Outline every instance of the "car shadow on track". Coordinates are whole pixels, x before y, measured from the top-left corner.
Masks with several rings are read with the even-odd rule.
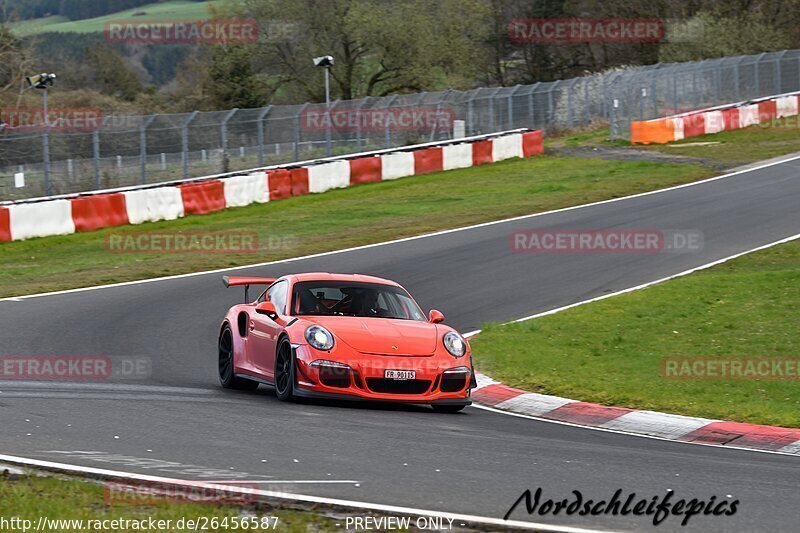
[[[432,414],[443,414],[435,412],[429,405],[397,402],[368,401],[356,399],[350,400],[341,400],[302,398],[295,398],[288,405],[295,404],[314,407],[327,408],[395,412],[402,412]],[[284,404],[277,399],[274,388],[268,385],[261,384],[255,391],[225,391],[243,398],[263,398],[271,403]],[[452,412],[446,416],[453,416]],[[463,413],[454,413],[463,416]]]

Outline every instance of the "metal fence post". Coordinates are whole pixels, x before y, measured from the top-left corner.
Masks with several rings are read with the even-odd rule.
[[[488,98],[489,116],[489,127],[490,133],[496,132],[495,122],[494,103],[494,99],[496,95],[501,89],[501,87],[498,87],[492,92]]]
[[[523,86],[519,84],[512,89],[507,98],[507,107],[508,125],[507,129],[513,129],[514,120],[513,105],[513,97],[518,90]]]
[[[356,108],[356,150],[361,151],[362,144],[361,129],[361,109],[366,103],[368,99],[367,97],[362,98]]]
[[[473,101],[478,90],[470,91],[470,95],[467,101],[466,127],[466,132],[467,136],[471,136],[473,131],[474,111],[474,106]]]
[[[309,105],[309,103],[304,103],[295,115],[294,118],[294,132],[293,130],[294,138],[294,150],[293,161],[299,161],[300,159],[299,149],[301,139],[300,130],[300,118],[302,114],[306,109]]]
[[[190,124],[195,118],[198,115],[199,111],[193,111],[182,126],[182,156],[183,178],[186,179],[189,177],[189,149],[188,128]]]
[[[100,146],[99,127],[92,132],[92,148],[93,156],[92,158],[93,162],[94,174],[95,190],[99,190],[101,187],[100,158]]]
[[[147,159],[146,136],[146,129],[158,115],[154,114],[146,117],[140,127],[140,183],[144,185],[147,181]]]
[[[782,94],[783,90],[781,60],[782,62],[783,56],[788,52],[785,50],[775,59],[776,77],[776,90],[775,94]]]
[[[591,122],[591,115],[589,91],[589,80],[594,78],[594,76],[590,77],[585,76],[583,79],[584,97],[584,125],[589,125]]]
[[[43,168],[44,174],[45,196],[49,196],[52,194],[50,161],[49,146],[49,132],[50,128],[49,124],[45,124],[45,127],[42,138],[43,146]]]
[[[385,129],[385,147],[388,148],[392,147],[391,140],[391,133],[389,125],[389,121],[387,120],[388,116],[384,117]],[[391,106],[398,97],[397,95],[391,95],[388,99],[384,106],[388,114],[389,106]]]
[[[754,97],[760,97],[762,94],[760,90],[760,68],[761,60],[766,53],[762,53],[756,58],[754,67],[755,89],[755,93]]]
[[[553,96],[554,91],[561,81],[562,80],[558,80],[550,85],[548,92],[548,112],[547,114],[548,118],[548,122],[552,127],[555,117],[555,108]]]
[[[573,90],[574,86],[577,81],[576,77],[569,82],[567,90],[567,123],[569,128],[573,128]]]
[[[535,114],[534,99],[533,95],[536,90],[541,83],[542,82],[538,82],[533,85],[528,93],[529,118],[530,123],[529,124],[529,128],[535,128]]]
[[[229,121],[238,110],[238,108],[233,108],[227,113],[223,119],[220,127],[221,129],[222,160],[221,168],[221,172],[225,173],[229,171],[228,141],[227,126]]]
[[[257,131],[258,153],[258,164],[263,167],[265,164],[265,149],[264,120],[272,108],[272,105],[269,105],[260,111],[257,117]]]
[[[432,142],[435,140],[435,135],[437,131],[441,114],[441,110],[442,104],[446,99],[452,90],[453,89],[447,89],[440,98],[437,103],[434,123],[432,126],[429,141]]]

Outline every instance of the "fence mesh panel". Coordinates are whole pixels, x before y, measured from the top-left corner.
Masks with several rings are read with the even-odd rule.
[[[46,127],[12,127],[0,124],[0,201],[147,184],[284,163],[453,138],[455,121],[463,121],[465,135],[476,135],[524,127],[552,132],[594,124],[609,123],[611,139],[630,138],[630,122],[800,90],[800,49],[683,63],[621,68],[569,80],[465,91],[450,90],[332,102],[329,108],[324,104],[278,105],[263,108],[141,116],[106,116],[93,131],[66,129],[58,123]],[[14,180],[17,173],[24,173],[24,185]]]

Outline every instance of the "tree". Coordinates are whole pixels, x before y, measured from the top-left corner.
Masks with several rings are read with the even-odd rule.
[[[29,49],[17,40],[8,28],[0,25],[0,103],[4,103],[11,93],[16,93],[16,102],[20,100],[24,86],[23,78],[31,73],[33,66],[32,55]]]
[[[86,49],[86,58],[93,71],[93,76],[96,87],[101,93],[115,96],[124,100],[133,101],[144,89],[133,70],[129,69],[120,53],[106,46],[100,45]]]
[[[345,99],[384,95],[394,92],[470,87],[487,64],[483,42],[488,34],[486,19],[489,13],[484,0],[399,0],[392,2],[381,0],[329,0],[323,3],[307,0],[288,2],[276,0],[244,0],[242,7],[230,6],[237,16],[259,20],[263,42],[248,47],[259,69],[267,73],[271,84],[291,94],[293,100],[324,100],[320,69],[313,66],[312,57],[329,54],[337,61],[331,70],[333,97]],[[273,36],[277,33],[291,33],[288,39]]]

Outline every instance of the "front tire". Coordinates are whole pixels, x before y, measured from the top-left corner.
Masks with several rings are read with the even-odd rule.
[[[258,387],[258,383],[248,379],[236,377],[234,373],[234,354],[233,335],[230,326],[226,324],[220,334],[218,345],[218,369],[220,382],[223,388],[242,390],[253,390]]]
[[[441,413],[457,413],[463,410],[467,405],[450,405],[446,404],[442,405],[438,404],[431,404],[432,408],[433,408],[434,412]]]
[[[275,389],[277,398],[281,401],[289,401],[293,399],[296,379],[295,376],[295,367],[291,344],[287,338],[283,337],[279,342],[276,352],[274,376]]]

